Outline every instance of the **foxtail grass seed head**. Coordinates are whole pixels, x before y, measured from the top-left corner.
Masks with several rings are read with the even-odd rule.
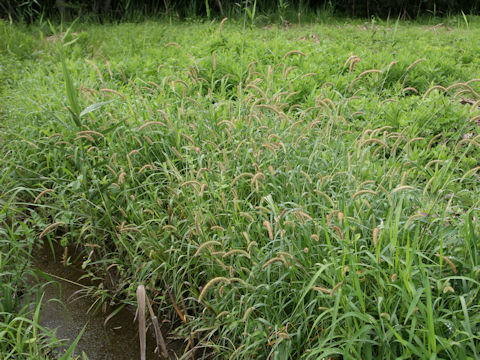
[[[331,294],[331,290],[324,287],[316,286],[314,286],[311,288],[317,291],[319,291],[325,294]]]
[[[341,239],[345,238],[344,237],[343,233],[341,229],[341,228],[335,225],[331,227],[335,230],[335,233],[336,231],[338,237]]]
[[[407,67],[406,72],[405,70],[406,74],[408,72],[414,67],[421,62],[425,60],[425,58],[421,58],[417,60]]]
[[[106,137],[101,133],[96,131],[90,130],[86,130],[82,131],[76,132],[77,136],[86,135],[97,136],[102,138]]]
[[[455,292],[454,288],[450,286],[445,286],[443,290],[443,292],[445,295],[448,291],[449,292],[454,294]]]
[[[334,295],[338,289],[342,286],[344,282],[342,281],[338,283],[332,288],[332,289],[330,293],[332,295],[330,296],[335,296]]]
[[[227,311],[223,311],[221,312],[216,316],[216,320],[218,320],[223,317],[229,314],[229,312]]]
[[[355,65],[362,60],[358,57],[354,57],[351,61],[350,63],[349,70],[351,72],[353,72],[355,68]]]
[[[412,87],[407,87],[402,90],[404,93],[407,92],[414,92],[416,94],[420,93],[419,92],[416,88]]]
[[[303,221],[301,222],[305,222],[305,220],[313,221],[313,218],[308,214],[301,210],[298,210],[295,212],[298,217]]]
[[[171,225],[164,225],[162,228],[162,230],[166,231],[170,231],[175,232],[177,231],[177,228],[175,226]]]
[[[210,240],[210,241],[205,242],[201,245],[199,247],[195,253],[194,256],[196,257],[200,255],[200,254],[203,250],[204,249],[208,247],[218,246],[222,246],[223,245],[219,242],[214,240]]]
[[[283,59],[284,58],[285,59],[290,56],[295,55],[299,55],[303,57],[306,57],[306,54],[301,51],[297,50],[293,50],[288,52],[284,55]]]
[[[248,253],[250,253],[252,248],[255,246],[258,246],[257,242],[253,241],[248,244],[247,249]]]
[[[54,191],[53,189],[46,189],[44,190],[38,194],[36,198],[34,200],[34,204],[35,204],[39,201],[42,196],[48,193],[50,193]]]
[[[424,100],[429,94],[429,93],[435,90],[441,90],[441,92],[445,92],[448,90],[444,87],[439,85],[435,85],[430,88],[424,93],[423,98]]]
[[[217,225],[214,225],[210,227],[210,230],[213,231],[218,231],[223,232],[226,230],[222,227]]]
[[[455,265],[452,260],[445,256],[440,256],[440,254],[436,254],[437,257],[441,257],[450,267],[452,269],[453,273],[457,274],[457,269]]]
[[[81,139],[85,139],[93,143],[95,142],[95,139],[89,134],[84,134],[80,135],[75,138],[74,137],[74,141],[76,141]]]
[[[146,164],[142,166],[137,173],[138,174],[140,174],[147,169],[153,169],[153,166],[150,164]]]
[[[276,262],[281,262],[286,267],[288,267],[288,264],[285,258],[281,256],[279,257],[274,257],[265,262],[262,266],[262,268],[265,268],[272,264]]]
[[[239,215],[242,217],[244,217],[251,221],[249,222],[253,222],[255,221],[254,217],[250,214],[246,212],[239,212]]]
[[[144,129],[145,128],[155,126],[153,125],[160,126],[164,126],[166,125],[162,122],[158,121],[149,121],[140,126],[137,130],[138,131],[140,131]]]
[[[196,232],[199,237],[202,233],[202,231],[200,223],[200,218],[198,214],[197,213],[194,217],[194,220]]]
[[[117,181],[119,185],[122,185],[124,182],[125,177],[127,174],[126,172],[122,170],[118,177],[118,180]]]
[[[371,70],[367,70],[359,74],[358,78],[360,78],[368,74],[375,73],[380,73],[384,72],[382,70],[374,69],[369,69]]]
[[[393,190],[392,189],[392,193],[394,193],[406,190],[414,190],[414,187],[412,186],[407,185],[403,185],[398,187]]]
[[[373,230],[372,241],[375,249],[377,247],[378,243],[379,236],[380,230],[378,227],[375,227]]]
[[[294,258],[293,255],[287,252],[282,251],[278,251],[277,254],[279,256],[285,258],[293,259]]]
[[[85,61],[94,68],[96,72],[98,77],[102,84],[104,82],[102,73],[98,67],[93,61],[86,59]]]
[[[386,142],[382,140],[374,138],[370,138],[372,139],[369,139],[362,141],[361,146],[370,144],[372,143],[377,144],[384,148],[389,149],[389,148]]]
[[[397,64],[397,63],[396,61],[392,61],[392,63],[391,61],[387,67],[387,71],[391,71],[390,70],[392,67],[393,66]]]
[[[404,184],[408,176],[408,172],[406,171],[405,170],[402,174],[401,180],[400,187],[405,186],[402,184]]]
[[[137,149],[135,149],[131,151],[127,154],[127,158],[128,156],[129,158],[134,155],[139,153],[139,150]]]
[[[211,279],[205,286],[202,290],[199,296],[198,301],[200,304],[207,293],[209,289],[219,282],[222,282],[226,284],[230,284],[230,279],[223,277],[218,277]]]
[[[379,194],[375,191],[371,190],[360,190],[352,195],[352,200],[354,200],[358,197],[362,195],[368,194],[372,195],[376,195]]]
[[[274,239],[273,234],[271,223],[267,220],[266,219],[263,223],[264,227],[267,229],[268,235],[271,241],[272,240]]]
[[[382,312],[381,315],[381,317],[387,319],[389,321],[391,317],[390,316],[388,313],[384,312]]]
[[[274,176],[275,171],[272,165],[269,165],[268,168],[268,170],[271,176]]]
[[[49,225],[39,234],[39,239],[41,239],[41,238],[55,229],[59,226],[63,225],[67,225],[65,223],[60,221],[61,222],[56,222]]]
[[[249,308],[248,308],[244,314],[242,318],[242,322],[246,322],[248,318],[248,317],[253,310],[255,310],[255,307],[253,306]]]
[[[479,123],[480,121],[480,115],[478,115],[474,117],[469,120],[470,122]]]
[[[249,259],[250,259],[250,254],[244,250],[240,249],[233,249],[225,253],[222,257],[225,258],[231,256],[239,255],[240,256],[244,256]]]

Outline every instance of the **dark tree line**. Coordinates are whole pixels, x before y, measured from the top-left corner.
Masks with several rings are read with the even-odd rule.
[[[184,18],[193,17],[219,17],[241,15],[245,7],[254,8],[258,14],[271,15],[290,11],[292,13],[315,11],[326,9],[339,15],[359,17],[369,17],[373,15],[384,17],[389,16],[400,16],[404,18],[413,18],[424,14],[441,15],[456,14],[462,12],[480,14],[480,0],[256,0],[108,0],[0,0],[0,17],[31,22],[41,17],[48,18],[74,18],[80,16],[85,16],[99,21],[110,20],[127,20],[171,14]]]

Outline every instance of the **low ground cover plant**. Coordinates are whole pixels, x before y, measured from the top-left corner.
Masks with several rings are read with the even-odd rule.
[[[56,242],[85,253],[83,266],[92,276],[106,279],[92,294],[102,301],[134,304],[137,285],[143,285],[160,318],[168,317],[175,335],[185,339],[185,357],[300,359],[354,359],[441,358],[474,359],[480,357],[479,165],[480,77],[477,18],[453,18],[434,24],[361,22],[255,27],[235,20],[192,23],[147,22],[142,24],[100,25],[75,23],[67,29],[40,23],[27,28],[0,22],[0,102],[2,167],[0,201],[2,232],[1,255],[28,254],[41,243]],[[18,271],[20,265],[10,260],[6,272]],[[7,280],[22,287],[19,276]]]

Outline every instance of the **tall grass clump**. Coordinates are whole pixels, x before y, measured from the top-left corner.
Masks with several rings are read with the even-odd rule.
[[[136,298],[151,304],[150,315],[172,325],[170,337],[185,339],[184,358],[333,359],[445,358],[474,359],[480,355],[480,291],[478,177],[480,75],[475,56],[479,48],[471,39],[480,34],[476,24],[448,28],[396,23],[394,35],[388,24],[362,23],[257,28],[227,20],[208,23],[173,24],[161,22],[100,26],[77,23],[47,44],[37,35],[42,58],[14,56],[13,75],[0,102],[4,142],[2,206],[10,212],[4,223],[28,233],[16,239],[19,252],[51,241],[84,252],[83,268],[93,277],[105,279],[97,292],[103,300],[135,304]],[[23,30],[14,26],[7,29],[14,34]]]

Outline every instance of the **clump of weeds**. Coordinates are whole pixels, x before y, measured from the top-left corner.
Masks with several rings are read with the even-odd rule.
[[[93,275],[104,278],[108,300],[134,304],[136,291],[140,284],[160,319],[170,322],[173,336],[185,339],[185,357],[306,359],[479,358],[480,352],[479,170],[480,75],[477,57],[479,28],[473,20],[467,29],[396,23],[391,27],[380,22],[373,36],[360,22],[264,28],[246,27],[233,20],[207,23],[178,23],[152,22],[103,26],[75,23],[69,31],[81,34],[46,43],[36,31],[2,23],[0,28],[28,41],[30,56],[10,45],[0,49],[2,72],[8,69],[10,78],[3,87],[1,100],[2,162],[1,218],[10,231],[29,231],[28,237],[20,236],[15,246],[24,249],[44,241],[57,241],[85,252],[83,267]],[[18,209],[7,219],[5,208]]]

